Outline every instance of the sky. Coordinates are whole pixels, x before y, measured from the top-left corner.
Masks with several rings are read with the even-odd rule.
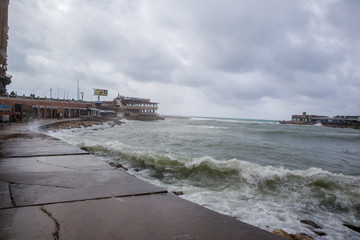
[[[6,88],[19,94],[51,97],[77,99],[77,81],[85,100],[98,100],[93,94],[93,88],[108,89],[109,96],[100,98],[109,102],[118,95],[147,98],[159,103],[158,113],[172,115],[287,120],[294,114],[303,113],[332,116],[337,115],[360,115],[360,0],[268,0],[264,1],[254,0],[85,0],[10,0],[9,17],[8,72],[12,77],[12,83]]]

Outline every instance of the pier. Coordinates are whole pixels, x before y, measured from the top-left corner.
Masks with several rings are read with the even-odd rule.
[[[140,180],[121,169],[114,168],[89,153],[55,138],[30,130],[28,124],[14,124],[0,127],[0,239],[143,239],[238,239],[247,240],[264,239],[268,240],[283,239],[273,234],[230,217],[212,211],[174,195],[166,190]]]

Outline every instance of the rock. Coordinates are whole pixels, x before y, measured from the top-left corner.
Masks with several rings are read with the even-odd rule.
[[[137,169],[134,169],[135,172],[139,172],[141,170]]]
[[[84,146],[82,147],[80,147],[80,149],[85,151],[89,152],[88,148]]]
[[[352,230],[360,233],[360,227],[359,227],[349,224],[344,223],[343,226],[350,228]]]
[[[178,196],[181,195],[185,194],[182,192],[184,191],[173,191],[174,194]]]
[[[314,222],[310,220],[300,220],[300,222],[311,226],[317,229],[322,229],[322,227],[321,227],[317,224]]]
[[[283,238],[291,240],[291,238],[289,234],[285,231],[281,229],[274,229],[272,232],[273,234],[283,237]]]
[[[297,235],[303,236],[304,237],[308,237],[304,239],[313,239],[313,238],[305,233],[299,233],[295,235]]]
[[[127,171],[128,171],[128,168],[124,167],[123,165],[119,163],[120,164],[118,164],[114,167],[118,168],[122,168]]]
[[[274,234],[280,236],[288,240],[312,240],[312,238],[306,235],[300,234],[290,234],[285,231],[281,229],[276,229],[271,232]]]
[[[316,231],[312,231],[319,236],[325,236],[326,234],[327,233]]]

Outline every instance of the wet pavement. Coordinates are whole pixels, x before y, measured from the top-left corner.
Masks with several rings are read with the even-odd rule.
[[[84,151],[59,140],[40,133],[33,132],[27,124],[14,124],[10,126],[0,127],[0,239],[180,239],[283,239],[270,233],[239,221],[229,216],[222,215],[185,200],[170,193],[163,189],[135,178],[122,169],[116,169]]]

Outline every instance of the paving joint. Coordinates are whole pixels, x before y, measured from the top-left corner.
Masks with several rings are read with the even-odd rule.
[[[82,153],[75,153],[63,154],[65,153],[59,154],[51,154],[41,155],[43,154],[36,155],[32,155],[20,156],[22,155],[14,156],[1,156],[0,154],[0,158],[23,158],[40,157],[44,157],[61,156],[68,156],[75,155],[73,156],[82,155],[90,155],[90,153],[86,152]]]
[[[89,201],[104,200],[114,198],[123,198],[134,197],[145,196],[161,194],[166,194],[169,192],[166,190],[163,191],[151,192],[122,195],[111,196],[94,198],[83,199],[75,200],[64,201],[54,202],[45,203],[37,204],[32,204],[17,206],[16,205],[12,207],[6,207],[0,208],[0,210],[13,209],[25,208],[30,207],[39,207],[51,205],[68,203],[72,203]]]

